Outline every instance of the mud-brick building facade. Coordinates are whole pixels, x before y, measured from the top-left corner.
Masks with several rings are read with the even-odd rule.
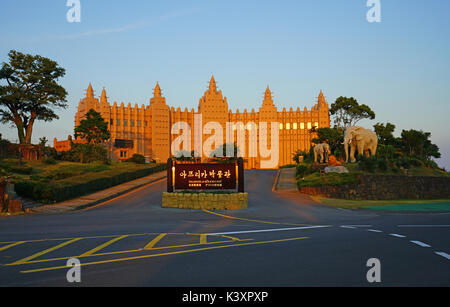
[[[203,126],[210,122],[216,122],[221,124],[223,128],[223,138],[225,144],[228,122],[229,135],[233,135],[236,142],[238,130],[232,124],[242,123],[245,128],[245,153],[241,150],[244,156],[246,168],[257,169],[261,168],[261,158],[259,150],[259,134],[256,133],[257,145],[256,156],[250,158],[250,134],[252,129],[258,130],[260,123],[266,122],[270,133],[271,123],[277,122],[279,131],[279,166],[293,163],[292,156],[298,150],[310,150],[311,140],[316,137],[315,128],[330,127],[329,107],[321,90],[316,104],[311,108],[283,110],[279,111],[275,105],[269,87],[267,87],[262,104],[258,110],[232,112],[228,107],[227,99],[217,87],[213,76],[208,88],[199,101],[198,111],[169,107],[158,83],[155,88],[149,105],[119,105],[115,102],[111,107],[104,88],[99,98],[95,98],[91,83],[87,89],[86,96],[79,103],[77,112],[75,116],[75,127],[79,124],[89,110],[93,109],[101,114],[108,123],[111,134],[111,139],[108,144],[111,160],[126,160],[136,153],[143,155],[150,160],[165,161],[172,155],[171,144],[179,135],[171,133],[172,127],[177,122],[187,122],[191,128],[191,150],[197,149],[194,143],[200,137],[203,143],[211,135],[204,135]],[[66,142],[63,147],[55,138],[54,147],[67,149]],[[272,141],[269,134],[267,142],[270,149]],[[199,114],[201,119],[199,125]]]

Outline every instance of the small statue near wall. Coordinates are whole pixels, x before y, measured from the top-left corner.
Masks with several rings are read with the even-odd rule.
[[[326,143],[322,143],[317,145],[314,147],[314,159],[315,163],[319,162],[320,163],[328,163],[329,156],[331,153],[329,145]],[[318,162],[318,158],[320,158],[319,160]]]

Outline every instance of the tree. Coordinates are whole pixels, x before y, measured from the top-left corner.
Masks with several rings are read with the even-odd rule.
[[[96,112],[95,110],[91,109],[86,115],[86,119],[81,120],[79,126],[75,128],[75,137],[77,138],[79,137],[86,140],[90,144],[98,145],[107,140],[110,139],[111,135],[108,129],[108,125],[103,118],[100,113]]]
[[[223,158],[238,158],[240,151],[236,143],[232,143],[228,144],[226,143],[222,145],[221,145],[211,152],[209,156],[212,158],[216,157]],[[227,153],[227,151],[232,148],[233,148],[233,152],[232,156],[228,156]]]
[[[45,137],[41,137],[39,140],[39,145],[43,148],[45,148],[48,141],[48,139],[44,136]]]
[[[72,144],[72,147],[69,153],[69,159],[74,162],[86,163],[101,162],[105,163],[109,163],[107,150],[102,146],[91,144]]]
[[[337,98],[336,102],[330,106],[330,115],[333,115],[334,117],[335,124],[337,128],[343,128],[353,126],[358,122],[363,119],[367,118],[372,120],[375,119],[375,113],[367,105],[363,104],[360,105],[357,100],[352,97],[349,98],[341,96],[342,97]]]
[[[180,150],[182,151],[176,151],[173,157],[176,161],[195,161],[199,159],[197,158],[195,157],[198,156],[196,151],[193,150],[189,152],[189,151]]]
[[[429,139],[431,137],[431,133],[412,129],[410,130],[403,130],[401,134],[401,138],[404,152],[409,155],[429,160],[433,157],[436,158],[440,158],[441,156],[439,149],[437,145],[431,143]]]
[[[132,162],[136,164],[144,164],[146,163],[146,159],[145,156],[138,154],[133,154],[133,156],[129,159],[125,160],[125,162]]]
[[[58,66],[57,62],[38,55],[23,54],[12,49],[8,54],[9,58],[9,63],[3,63],[0,72],[0,109],[0,122],[5,124],[9,123],[17,128],[19,140],[20,144],[31,144],[33,126],[36,120],[42,120],[48,122],[59,118],[53,108],[67,108],[66,100],[67,92],[57,81],[65,75],[65,69]]]
[[[395,125],[388,122],[386,125],[385,125],[381,123],[377,123],[374,127],[375,133],[376,133],[378,138],[379,144],[388,145],[395,145],[395,138],[393,134],[395,130]]]

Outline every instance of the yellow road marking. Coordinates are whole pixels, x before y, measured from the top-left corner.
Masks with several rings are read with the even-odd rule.
[[[182,247],[189,247],[203,245],[201,244],[196,243],[194,244],[190,244],[171,246],[167,246],[163,247],[153,248],[153,250],[170,249],[172,249]],[[206,245],[218,244],[225,243],[232,243],[236,241],[234,240],[230,241],[226,241],[208,242],[204,244]],[[255,239],[241,239],[243,240],[238,240],[241,241],[251,241]]]
[[[30,243],[42,242],[53,241],[61,241],[75,239],[73,238],[56,238],[54,239],[49,239],[31,240],[21,241],[19,242]],[[118,236],[117,234],[115,235],[99,236],[83,237],[79,237],[79,239],[89,239],[106,238],[110,238]],[[131,237],[134,236],[141,236],[154,235],[158,233],[144,233],[142,234],[129,234],[127,235]],[[14,241],[10,241],[8,242],[0,242],[1,244],[8,243],[18,243]]]
[[[201,234],[200,237],[200,244],[207,244],[207,235],[203,234]]]
[[[296,238],[291,238],[275,240],[245,243],[221,246],[206,247],[202,248],[180,251],[170,252],[158,254],[147,255],[132,257],[116,259],[100,261],[93,262],[87,263],[81,263],[81,266],[85,266],[102,264],[120,262],[134,260],[150,258],[164,256],[180,254],[191,253],[195,252],[211,250],[232,247],[244,246],[264,244],[277,243],[298,240],[306,239],[309,237],[298,237]],[[31,273],[47,271],[63,269],[67,269],[67,266],[59,266],[55,267],[51,267],[31,270],[21,271],[22,274]]]
[[[253,222],[260,223],[271,224],[280,225],[299,226],[311,226],[313,225],[306,224],[302,224],[284,223],[276,222],[266,221],[251,219],[242,218],[225,215],[214,212],[204,209],[202,210],[206,213],[207,213],[219,216],[224,218],[240,220]]]
[[[149,250],[153,248],[159,241],[167,235],[167,233],[161,233],[144,247],[144,250]]]
[[[110,252],[101,253],[97,253],[92,255],[86,256],[84,257],[95,257],[113,255],[119,254],[132,253],[142,252],[145,250],[143,249],[139,249],[137,250],[129,250]],[[68,256],[66,257],[56,258],[27,261],[27,262],[21,265],[30,264],[48,262],[63,260],[65,260],[73,258],[83,258],[80,256]],[[157,250],[172,249],[184,247],[189,247],[198,246],[201,244],[197,243],[195,244],[191,244],[172,246],[152,248],[153,251]],[[208,245],[214,245],[228,243],[232,243],[236,241],[218,241],[216,242],[210,242],[205,244]],[[249,241],[253,241],[255,239],[242,239],[241,242]]]
[[[0,247],[0,251],[3,251],[12,247],[25,243],[27,241],[18,241],[20,242],[16,242],[2,247]]]
[[[84,253],[81,255],[79,256],[82,257],[89,256],[102,249],[124,238],[128,237],[128,235],[122,235],[122,236],[115,238],[105,243],[100,245],[93,249],[89,251]]]
[[[40,252],[32,255],[28,257],[22,259],[10,264],[6,264],[9,265],[16,265],[23,264],[30,260],[34,259],[38,257],[53,251],[68,245],[77,241],[81,240],[83,238],[76,238],[69,241],[64,242],[58,245]]]
[[[244,241],[238,238],[226,235],[221,235],[221,237],[227,238],[232,240],[235,241]]]
[[[35,243],[39,242],[56,241],[62,241],[74,239],[73,237],[71,238],[65,238],[43,239],[34,240],[14,241],[10,241],[0,242],[0,244],[4,244],[21,243]],[[107,238],[111,238],[116,237],[121,234],[117,234],[113,235],[99,236],[79,237],[81,239],[88,239]],[[126,235],[130,237],[141,236],[157,235],[160,233],[143,233],[141,234],[128,234]],[[187,235],[198,236],[201,234],[189,233],[166,233],[169,235]],[[234,238],[238,241],[240,239]]]

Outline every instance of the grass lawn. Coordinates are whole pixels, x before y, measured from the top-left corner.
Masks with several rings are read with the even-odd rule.
[[[357,174],[353,173],[345,173],[341,174],[335,173],[331,173],[324,175],[319,174],[321,173],[314,173],[308,175],[303,178],[297,178],[297,184],[299,189],[303,187],[316,187],[329,185],[330,186],[336,186],[350,184],[358,182]]]
[[[26,161],[23,166],[18,167],[17,160],[10,159],[0,160],[0,169],[6,170],[8,174],[12,174],[16,183],[15,187],[18,194],[22,197],[45,203],[52,203],[70,199],[95,192],[160,171],[166,168],[164,164],[138,164],[130,162],[114,162],[110,164],[95,163],[85,164],[59,161],[54,164],[49,164],[39,161]]]
[[[125,171],[131,171],[150,168],[156,164],[137,164],[129,162],[119,163],[121,162],[113,162],[109,165],[100,163],[94,163],[86,164],[71,162],[59,161],[55,164],[46,164],[41,161],[29,161],[23,162],[23,167],[18,167],[18,161],[14,159],[6,159],[1,161],[0,162],[0,168],[5,167],[13,167],[10,171],[17,180],[31,180],[53,182],[58,182],[70,178],[74,179],[77,177],[85,178],[91,175],[108,173],[113,174],[119,173]],[[23,172],[16,172],[16,169],[22,169],[26,170],[31,169],[31,173],[27,171]]]
[[[346,209],[369,209],[373,210],[396,211],[415,211],[419,212],[434,211],[450,211],[450,199],[430,200],[382,200],[378,201],[372,200],[362,200],[364,201],[355,200],[335,199],[319,197],[311,197],[317,202],[332,207]]]
[[[409,174],[413,176],[437,176],[450,177],[450,173],[446,172],[442,170],[429,168],[419,167],[414,167],[408,170],[408,174]]]

